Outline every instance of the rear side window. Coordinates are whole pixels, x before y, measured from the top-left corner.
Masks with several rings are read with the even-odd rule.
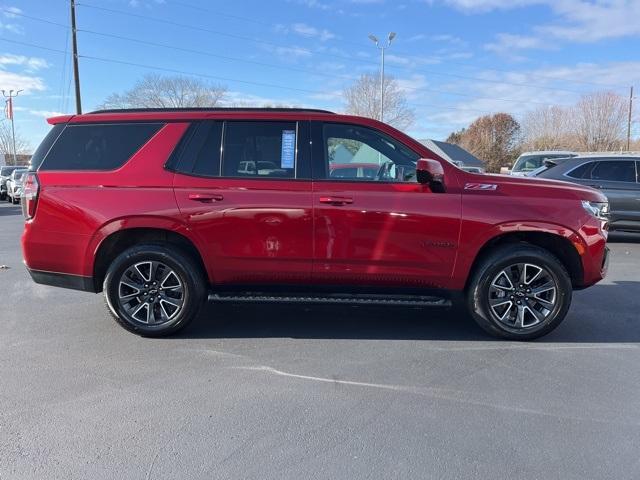
[[[591,173],[591,178],[595,180],[626,182],[636,183],[635,161],[602,161],[597,164]]]
[[[46,155],[64,128],[66,124],[57,124],[51,129],[37,148],[34,153],[31,160],[31,167],[34,171],[38,169],[42,163]]]
[[[226,177],[263,177],[296,178],[297,142],[297,126],[295,122],[254,122],[228,121],[225,126],[222,168],[222,175]]]
[[[42,164],[41,170],[112,170],[120,167],[126,162],[161,128],[162,124],[152,123],[128,123],[124,124],[105,124],[67,125],[46,155]]]
[[[566,175],[573,178],[580,179],[591,179],[591,172],[595,166],[596,162],[587,162],[575,168],[567,173]]]

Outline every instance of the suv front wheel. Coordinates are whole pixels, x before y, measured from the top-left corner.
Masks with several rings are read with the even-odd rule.
[[[206,281],[199,265],[189,256],[178,250],[170,249],[160,245],[140,245],[129,248],[118,256],[111,264],[105,276],[103,288],[107,305],[111,313],[119,324],[129,331],[145,336],[156,337],[172,334],[183,328],[196,317],[206,298]]]
[[[532,245],[523,243],[498,247],[484,259],[476,270],[468,289],[467,296],[468,309],[475,320],[483,329],[492,335],[511,340],[531,340],[547,334],[557,327],[567,314],[571,302],[572,292],[572,284],[568,273],[560,261],[548,251]]]

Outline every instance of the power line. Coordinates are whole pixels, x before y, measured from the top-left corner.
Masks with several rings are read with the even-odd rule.
[[[157,71],[163,71],[173,73],[226,81],[238,83],[242,83],[260,86],[276,88],[286,90],[297,91],[305,93],[321,95],[327,95],[327,92],[270,84],[226,77],[222,77],[206,74],[142,64],[138,63],[87,55],[79,55],[80,58],[124,65],[134,66]],[[418,107],[422,106],[432,108],[472,111],[480,113],[494,113],[494,111],[484,110],[462,107],[458,107],[443,105],[415,103],[411,104]],[[65,54],[65,51],[35,44],[8,39],[0,37],[0,41],[4,41],[63,54]],[[68,92],[70,88],[72,77],[70,77]]]
[[[171,0],[169,3],[211,13],[216,15],[270,27],[275,29],[279,25],[238,15],[226,13],[224,12],[190,4],[186,2],[175,0]],[[537,73],[528,75],[531,76],[551,80],[561,80],[570,83],[606,87],[628,88],[624,84],[619,84],[596,82],[592,82],[581,80],[571,80],[559,79],[551,75],[547,75]],[[364,43],[351,41],[344,39],[340,39],[340,42],[357,46],[364,49],[368,49],[369,45]],[[446,63],[459,66],[470,67],[478,69],[476,65],[463,62],[458,62],[447,60]],[[507,73],[519,73],[512,70],[503,69],[492,67],[487,67],[483,70]],[[318,35],[300,31],[296,31],[295,34],[312,39],[317,39]],[[396,50],[397,54],[408,58],[415,59],[420,58],[412,54],[405,52]]]
[[[336,73],[332,74],[319,71],[296,67],[286,66],[235,57],[217,54],[205,51],[181,47],[113,34],[83,29],[78,29],[79,32],[127,41],[156,47],[163,48],[206,56],[230,61],[239,62],[284,70],[293,71],[331,78],[340,78],[352,81],[358,81],[358,77]],[[418,92],[426,92],[457,96],[482,100],[501,101],[515,103],[528,103],[546,106],[554,106],[562,104],[554,104],[532,100],[523,100],[488,97],[484,97],[465,93],[421,87],[416,87],[404,86],[403,89]]]
[[[76,6],[83,6],[108,12],[172,25],[184,28],[199,30],[210,33],[273,46],[281,48],[292,48],[284,45],[259,39],[232,34],[158,18],[98,6],[84,3],[76,3]],[[434,75],[447,76],[484,82],[562,91],[581,94],[585,92],[575,90],[537,85],[465,76],[428,70],[424,70],[398,65],[392,65],[391,68],[413,71]],[[197,6],[184,2],[173,0],[172,3],[230,18],[236,19],[274,28],[278,25],[271,23]],[[627,85],[609,83],[593,82],[578,80],[559,79],[555,76],[536,73],[528,73],[529,76],[575,84],[580,84],[603,87],[614,87],[618,89],[627,89]],[[326,52],[321,53],[300,47],[296,47],[297,50],[313,55],[323,55],[346,60],[352,60],[377,66],[375,62],[351,56],[331,54]],[[25,18],[46,23],[67,29],[71,28],[61,23],[17,12],[0,7],[0,11]],[[521,73],[516,71],[491,67],[486,67],[482,70],[514,74]],[[474,64],[446,60],[447,64],[480,69]],[[366,49],[366,44],[340,39],[341,42],[358,46]],[[406,52],[400,51],[396,54],[415,60],[420,58]],[[316,40],[317,35],[300,32],[295,33]]]
[[[131,66],[143,68],[155,71],[161,71],[178,74],[187,75],[225,81],[229,82],[240,83],[278,89],[287,90],[319,95],[325,95],[328,93],[321,91],[304,89],[286,86],[225,77],[165,67],[161,67],[115,59],[86,55],[80,55],[80,58],[104,62]],[[440,109],[448,109],[470,111],[482,113],[496,113],[492,111],[480,110],[471,108],[447,106],[431,104],[415,103],[411,104],[420,107],[424,107]]]
[[[291,49],[291,46],[240,35],[220,31],[207,28],[139,14],[83,3],[79,3],[76,5],[116,14],[179,27],[212,34],[265,45],[277,48],[282,48]],[[518,86],[556,91],[563,91],[573,93],[582,94],[585,92],[570,89],[504,81],[434,71],[395,65],[392,68],[400,69],[412,72],[425,73],[431,75],[441,76],[490,83]],[[301,47],[296,47],[296,50],[311,55],[325,56],[344,60],[348,60],[377,66],[377,62],[375,62],[357,57],[334,54],[327,52],[320,53]]]

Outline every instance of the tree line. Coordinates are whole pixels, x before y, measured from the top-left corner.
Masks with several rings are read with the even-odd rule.
[[[527,113],[519,121],[511,114],[503,112],[479,117],[468,126],[450,134],[446,141],[461,146],[485,162],[488,171],[498,172],[502,166],[510,166],[522,151],[532,150],[616,151],[626,149],[628,99],[609,91],[585,94],[575,105],[542,107]],[[257,105],[234,98],[225,86],[186,76],[166,76],[155,74],[146,74],[130,90],[109,95],[99,108],[175,108],[227,106],[248,107]],[[380,120],[380,76],[374,73],[362,75],[342,91],[345,113],[363,116]],[[408,130],[415,124],[416,114],[401,83],[392,76],[384,76],[384,121],[401,130]],[[0,122],[0,154],[13,152],[7,122]],[[30,148],[18,132],[15,139],[20,153]],[[293,105],[273,104],[262,104],[261,107],[284,107]],[[640,150],[640,139],[636,139],[630,147]]]

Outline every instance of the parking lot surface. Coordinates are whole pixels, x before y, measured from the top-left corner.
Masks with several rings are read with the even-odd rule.
[[[534,343],[515,343],[490,339],[459,310],[282,305],[209,305],[198,320],[181,335],[164,339],[143,339],[125,331],[109,318],[100,295],[34,285],[22,264],[19,242],[23,220],[18,207],[0,204],[0,262],[9,268],[0,270],[0,479],[69,478],[336,479],[487,478],[640,479],[640,241],[624,238],[613,242],[609,277],[595,287],[577,293],[566,321],[553,333]]]

